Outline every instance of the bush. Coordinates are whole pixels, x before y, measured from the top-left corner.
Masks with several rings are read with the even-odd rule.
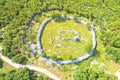
[[[40,74],[37,79],[38,80],[52,80],[48,77],[44,76]]]
[[[3,62],[0,58],[0,68],[4,67],[3,66]]]
[[[51,18],[56,18],[60,17],[61,14],[58,12],[54,12],[51,14]]]
[[[116,80],[116,77],[112,75],[108,74],[105,73],[104,70],[100,70],[99,68],[92,68],[94,69],[87,68],[83,68],[85,69],[80,70],[82,69],[77,70],[73,76],[74,78],[74,80]]]
[[[55,55],[51,55],[51,59],[56,60],[57,60],[57,56]]]
[[[46,57],[46,55],[43,51],[41,54],[42,57]]]
[[[108,58],[114,61],[119,64],[120,64],[120,61],[119,63],[120,59],[120,55],[119,54],[120,50],[117,50],[113,47],[107,47],[106,51],[108,55]]]
[[[113,46],[117,48],[120,48],[120,40],[116,40],[115,42],[114,40]]]
[[[26,64],[27,60],[27,58],[26,57],[19,54],[18,54],[13,57],[12,58],[13,61],[17,63],[24,64]]]

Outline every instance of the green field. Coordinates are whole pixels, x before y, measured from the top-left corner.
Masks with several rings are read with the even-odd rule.
[[[117,78],[116,73],[120,68],[120,0],[0,0],[0,46],[2,46],[2,50],[0,52],[4,56],[8,57],[13,61],[21,64],[26,63],[26,65],[33,65],[42,68],[46,69],[51,72],[62,80],[118,80],[113,77]],[[3,66],[0,70],[0,80],[49,80],[45,78],[45,76],[37,78],[37,73],[36,71],[32,78],[31,71],[24,69],[16,69],[11,66],[5,62],[3,62]],[[92,22],[94,26],[94,30],[96,37],[97,44],[93,54],[87,59],[80,62],[71,64],[63,65],[58,66],[53,63],[49,64],[47,63],[53,62],[48,60],[43,61],[41,57],[45,56],[51,59],[56,60],[70,60],[86,54],[91,50],[92,42],[92,37],[90,33],[88,28]],[[41,38],[41,44],[42,42],[44,52],[40,56],[36,54],[38,54],[37,37],[40,26],[47,18],[55,18],[61,15],[66,16],[68,15],[77,18],[77,17],[83,20],[88,23],[86,26],[80,23],[78,23],[73,20],[63,20],[55,22],[56,21],[51,21],[46,25]],[[76,35],[78,39],[78,36],[76,33],[80,35],[80,40],[75,41]],[[36,45],[35,50],[33,49],[33,45]],[[35,53],[31,56],[31,51]],[[2,64],[0,61],[0,67]],[[21,70],[25,70],[22,73]]]
[[[12,66],[5,62],[3,64],[3,68],[0,69],[1,74],[2,73],[6,73],[12,70],[16,70],[16,68],[12,67]]]
[[[73,20],[67,20],[64,22],[59,22],[53,21],[48,23],[45,27],[43,33],[41,42],[42,42],[43,49],[47,56],[52,57],[50,58],[57,60],[55,59],[60,59],[65,60],[74,59],[80,56],[82,56],[86,54],[90,51],[92,44],[92,37],[89,30],[87,29],[89,28],[80,23],[78,23]],[[68,40],[75,37],[77,35],[73,32],[71,31],[74,31],[80,34],[81,37],[79,42],[70,40]]]

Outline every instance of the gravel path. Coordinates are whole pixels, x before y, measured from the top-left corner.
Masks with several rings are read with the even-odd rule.
[[[60,78],[54,75],[54,74],[43,68],[37,67],[38,66],[26,65],[18,64],[14,62],[10,59],[9,58],[2,55],[2,53],[0,53],[0,55],[1,59],[10,65],[16,68],[22,68],[26,67],[30,69],[30,70],[34,70],[42,73],[48,76],[54,80],[60,80]],[[2,47],[0,45],[0,50],[2,50]]]
[[[60,78],[59,78],[52,73],[47,70],[46,69],[37,67],[38,66],[26,65],[18,64],[14,62],[10,59],[9,58],[2,55],[2,53],[0,53],[0,55],[1,59],[12,66],[16,68],[22,68],[26,67],[32,70],[34,70],[45,74],[54,80],[60,80]],[[55,63],[60,64],[64,64],[75,63],[83,60],[87,58],[93,54],[95,46],[96,46],[96,41],[95,34],[93,30],[91,30],[91,34],[93,35],[93,46],[91,51],[86,55],[82,57],[80,57],[74,60],[62,61],[54,61]],[[41,43],[40,45],[39,39],[41,38],[42,30],[44,27],[44,25],[52,20],[53,19],[49,18],[45,20],[42,24],[40,28],[38,33],[37,40],[38,50],[39,48],[38,52],[40,55],[43,50],[42,49]],[[67,16],[68,19],[72,19],[72,17],[71,16]],[[82,21],[82,23],[80,19],[80,21],[81,23],[86,24],[86,23]],[[2,50],[2,48],[0,45],[0,50]]]

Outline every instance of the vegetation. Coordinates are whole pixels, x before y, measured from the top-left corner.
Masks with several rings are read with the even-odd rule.
[[[0,69],[0,73],[8,73],[10,71],[15,70],[15,68],[7,63],[3,61],[2,62],[2,67]]]
[[[3,62],[0,58],[0,68],[4,67],[3,66]]]
[[[117,80],[117,78],[115,76],[107,74],[102,70],[101,69],[97,67],[96,69],[94,66],[94,69],[86,68],[82,69],[78,69],[74,75],[74,80],[84,80],[82,79],[89,80]]]
[[[26,55],[25,57],[29,56],[30,54],[28,49],[30,48],[30,44],[28,43],[32,42],[35,37],[35,35],[32,35],[32,29],[33,25],[32,21],[35,20],[35,22],[39,21],[39,16],[45,15],[44,14],[44,12],[52,11],[56,10],[60,11],[64,11],[68,14],[70,13],[75,15],[76,16],[82,16],[87,18],[91,21],[94,21],[97,25],[95,26],[99,27],[98,26],[102,29],[100,29],[101,33],[105,33],[102,35],[101,34],[101,39],[105,45],[106,50],[108,45],[110,45],[111,48],[113,44],[114,48],[115,47],[119,48],[119,41],[116,41],[119,36],[118,36],[120,32],[119,25],[119,7],[120,7],[118,3],[119,3],[119,0],[116,1],[112,0],[99,0],[95,1],[91,0],[87,1],[82,0],[80,1],[76,0],[72,1],[66,0],[68,1],[56,0],[53,1],[49,0],[50,1],[43,0],[38,1],[34,0],[25,1],[27,0],[22,0],[16,1],[18,0],[13,1],[9,0],[1,0],[0,3],[1,6],[0,7],[2,7],[0,11],[1,15],[0,16],[0,29],[5,28],[4,36],[3,37],[2,42],[4,46],[3,51],[3,55],[7,56],[10,58],[17,56],[21,54]],[[53,17],[58,16],[60,16],[59,15],[58,11],[57,13],[53,13]],[[112,56],[117,57],[118,53],[115,56],[114,53],[111,53]],[[117,51],[118,49],[114,50]],[[106,52],[108,52],[107,49]],[[112,32],[111,34],[109,33]],[[113,36],[112,38],[110,37]],[[118,62],[117,60],[116,62]]]
[[[20,55],[16,55],[16,56],[12,58],[13,61],[21,64],[26,64],[27,60],[26,57]]]
[[[44,30],[43,33],[41,43],[42,41],[43,50],[45,51],[46,55],[47,56],[55,60],[66,60],[78,58],[80,56],[82,56],[86,54],[91,50],[92,44],[92,37],[90,33],[90,32],[87,27],[80,23],[77,23],[73,20],[67,20],[63,22],[58,22],[54,21],[50,22],[46,25]],[[70,39],[72,39],[76,36],[79,35],[80,36],[80,40],[78,41],[74,41]],[[77,35],[76,34],[77,32]]]
[[[23,80],[51,80],[51,79],[43,74],[41,74],[32,70],[30,70],[27,68],[22,68],[16,69],[5,62],[4,62],[1,60],[0,61],[0,65],[3,68],[0,68],[0,80],[4,80],[2,79],[7,80],[20,80],[18,79]],[[1,62],[2,61],[2,64],[3,65],[1,65]]]
[[[68,74],[73,74],[71,70],[71,66],[76,65],[78,65],[81,70],[80,70],[73,75],[77,75],[74,78],[77,80],[80,76],[83,78],[90,80],[87,76],[83,76],[84,74],[82,76],[82,71],[91,78],[94,78],[100,80],[99,76],[103,76],[104,80],[110,79],[114,80],[114,78],[108,77],[108,75],[104,73],[104,71],[97,72],[92,69],[87,68],[87,69],[84,68],[89,67],[89,64],[92,59],[97,58],[97,60],[102,62],[105,64],[107,64],[106,67],[109,71],[113,71],[113,68],[116,69],[116,66],[112,65],[110,61],[110,60],[114,61],[117,65],[119,64],[120,64],[120,54],[119,56],[120,50],[120,21],[120,5],[120,1],[118,0],[13,0],[0,0],[0,45],[3,48],[2,53],[3,55],[8,57],[14,61],[18,63],[26,64],[29,60],[31,57],[31,46],[32,44],[36,44],[36,37],[38,29],[40,24],[44,21],[46,17],[59,17],[59,15],[71,15],[75,17],[80,17],[90,23],[93,22],[95,26],[94,29],[96,33],[97,37],[97,46],[94,54],[91,60],[91,58],[80,63],[62,66],[63,68],[63,78],[65,74],[66,75],[71,79],[71,75],[69,76]],[[2,73],[6,70],[9,70],[4,65],[9,65],[5,63],[3,64],[4,67],[0,69],[0,78],[6,80],[6,77],[10,76],[10,80],[14,77],[19,78],[19,74],[20,76],[23,75],[18,73],[23,70],[18,70],[12,71],[9,73]],[[24,68],[23,73],[24,75],[24,70],[26,71],[26,75],[25,79],[29,80],[30,76],[29,75],[30,71]],[[60,57],[65,60],[70,59],[69,55],[64,55],[65,53]],[[52,59],[56,59],[56,56],[52,56],[46,52],[41,56],[49,56],[54,58]],[[63,22],[56,23],[52,22],[55,24],[59,25],[63,23],[67,23],[67,21]],[[48,24],[46,28],[50,26],[54,27],[51,23],[49,24]],[[72,56],[72,59],[76,58],[76,56]],[[77,50],[79,48],[77,46],[77,49],[75,48],[73,49]],[[0,64],[1,66],[2,62],[0,59]],[[63,25],[62,27],[67,27],[65,26],[67,25]],[[44,49],[46,50],[46,48],[44,45]],[[85,49],[89,51],[89,48]],[[117,66],[117,69],[120,69],[119,67]],[[69,23],[68,25],[72,24],[73,23]],[[38,27],[35,27],[36,24]],[[55,31],[56,29],[52,30]],[[73,34],[69,35],[72,36]],[[110,69],[107,68],[110,67]],[[20,78],[24,78],[24,76],[23,77]],[[65,35],[60,35],[63,36]],[[114,72],[115,74],[115,69]],[[12,73],[14,72],[15,74]]]
[[[10,72],[6,73],[1,73],[0,71],[0,80],[4,80],[2,79],[7,80],[51,80],[51,79],[38,73],[34,73],[36,72],[30,70],[26,68],[21,68],[17,70],[11,70]]]

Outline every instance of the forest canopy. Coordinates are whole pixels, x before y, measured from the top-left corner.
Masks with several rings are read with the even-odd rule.
[[[38,28],[37,28],[35,33],[34,30],[33,30],[35,26],[33,26],[37,23],[41,24],[45,16],[45,18],[51,17],[54,18],[61,15],[67,15],[71,14],[75,17],[83,17],[87,19],[89,23],[94,22],[94,29],[96,33],[97,39],[97,44],[96,48],[100,48],[96,51],[98,54],[95,53],[94,55],[99,55],[100,50],[106,51],[102,54],[108,55],[104,57],[107,60],[113,60],[115,63],[120,64],[120,13],[120,0],[0,0],[0,44],[2,47],[2,55],[6,56],[13,60],[14,62],[22,64],[27,64],[29,60],[28,60],[31,56],[32,48],[31,50],[31,45],[36,43],[37,34]],[[79,80],[83,78],[87,80],[94,80],[92,79],[99,80],[114,80],[114,76],[110,76],[104,73],[104,71],[98,71],[98,72],[91,70],[93,69],[85,68],[87,69],[79,70],[74,74],[74,78],[75,80]],[[8,80],[6,78],[10,78],[9,80],[13,80],[14,76],[17,76],[16,79],[17,80],[20,78],[23,78],[20,80],[31,80],[30,77],[31,71],[27,69],[20,69],[17,71],[12,71],[8,73],[0,73],[0,79]],[[2,60],[0,60],[0,65],[1,69],[3,64]],[[47,56],[44,54],[42,54],[42,56]],[[51,11],[50,15],[45,15],[50,13]],[[100,49],[101,45],[103,49]],[[37,80],[41,79],[42,75],[41,77]],[[104,79],[101,77],[103,75]],[[24,75],[26,76],[21,76]]]

